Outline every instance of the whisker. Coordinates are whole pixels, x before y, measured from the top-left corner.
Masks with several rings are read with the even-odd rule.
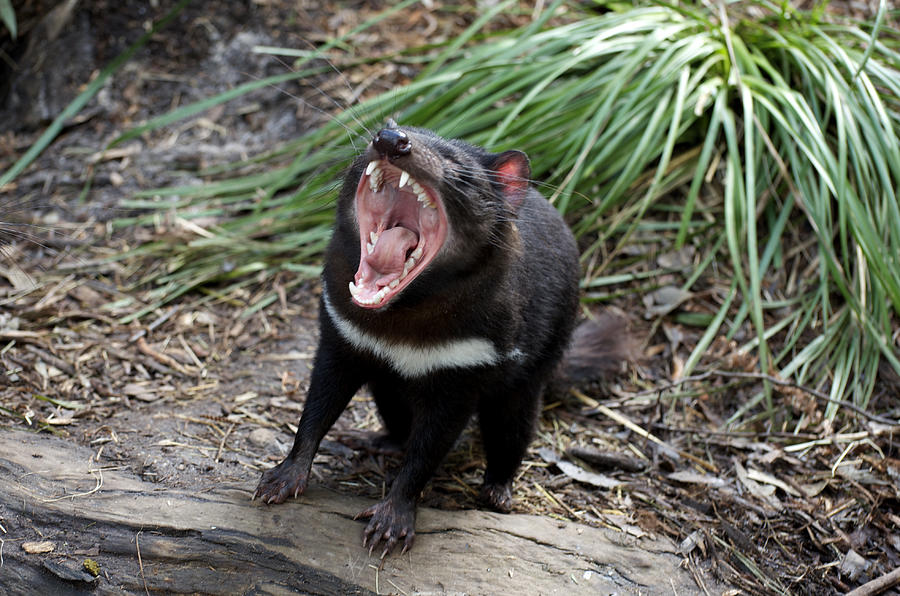
[[[358,98],[357,91],[354,90],[350,82],[343,73],[328,57],[323,54],[319,54],[326,63],[340,78],[347,88],[350,93],[351,103],[342,107],[338,101],[326,93],[325,94],[326,98],[330,100],[334,105],[350,113],[351,117],[364,129],[370,138],[374,134],[357,115],[353,104]],[[303,42],[316,51],[317,49],[309,40],[303,39]],[[317,87],[316,88],[320,93],[324,93],[322,90]]]
[[[343,122],[336,116],[293,93],[275,84],[269,84],[270,87],[295,100],[303,105],[335,122],[347,131],[349,140],[355,151],[359,151],[353,138],[361,135]],[[342,110],[345,110],[339,103],[315,84],[307,82],[306,84],[324,97],[328,99],[337,107]],[[244,72],[245,75],[256,80],[262,80],[262,78],[251,73]],[[363,128],[367,130],[364,124],[358,120],[352,112],[350,114]],[[289,68],[291,67],[273,55],[274,58]]]

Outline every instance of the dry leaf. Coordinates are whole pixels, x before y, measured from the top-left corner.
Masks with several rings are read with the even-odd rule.
[[[563,461],[558,461],[555,465],[567,476],[577,481],[599,487],[604,488],[614,488],[624,483],[608,476],[588,471],[572,463]]]
[[[29,554],[41,554],[53,552],[55,548],[55,544],[50,541],[31,541],[22,543],[22,549]]]
[[[799,497],[800,493],[795,489],[772,475],[750,468],[752,469],[747,470],[747,475],[750,479],[780,488],[788,494],[795,497]]]
[[[693,293],[675,286],[665,286],[643,297],[643,301],[646,308],[645,318],[650,319],[667,314],[675,309],[693,296]]]
[[[668,479],[687,484],[700,484],[710,486],[716,488],[722,487],[726,485],[726,481],[720,477],[709,474],[704,474],[688,470],[670,473],[666,476]]]
[[[700,548],[703,556],[705,557],[706,552],[705,543],[705,538],[702,530],[698,529],[693,532],[684,539],[678,546],[678,551],[684,556],[686,556],[696,548]]]
[[[688,268],[692,265],[695,252],[695,248],[691,245],[687,245],[679,250],[659,255],[657,258],[657,262],[660,267],[670,269],[683,269]]]
[[[811,498],[816,496],[821,493],[828,484],[829,480],[825,479],[818,482],[816,482],[800,485],[800,487],[806,497]]]
[[[783,507],[779,499],[774,495],[776,488],[768,484],[761,484],[750,478],[747,472],[739,461],[735,460],[734,465],[735,471],[738,478],[750,494],[757,498],[768,506],[775,510],[781,510]]]
[[[846,554],[841,562],[839,570],[842,576],[847,577],[850,581],[854,581],[866,570],[870,567],[871,563],[857,553],[851,548]]]

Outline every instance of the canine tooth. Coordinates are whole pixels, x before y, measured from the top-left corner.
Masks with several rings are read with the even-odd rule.
[[[411,253],[411,257],[416,260],[417,260],[422,256],[423,252],[421,245],[420,245]]]
[[[369,185],[373,192],[377,192],[381,186],[383,177],[383,172],[380,167],[376,167],[373,171],[369,178]]]
[[[374,249],[374,245],[370,242],[366,244],[367,252],[367,253],[371,255],[373,253]]]
[[[370,231],[370,240],[373,245],[377,243],[378,237],[378,236],[375,231]]]
[[[373,160],[368,163],[365,173],[367,174],[365,175],[371,175],[373,171],[377,168],[378,164],[377,161]]]
[[[358,289],[354,282],[349,282],[349,290],[352,295],[356,296],[357,292],[358,294]]]
[[[400,177],[399,181],[398,188],[402,188],[409,182],[410,178],[409,174],[405,171],[401,171]],[[415,184],[415,181],[413,181],[413,184]]]

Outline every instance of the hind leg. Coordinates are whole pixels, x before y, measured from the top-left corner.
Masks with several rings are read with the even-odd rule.
[[[479,405],[479,422],[487,463],[481,498],[492,508],[501,512],[509,512],[512,504],[512,480],[525,454],[534,433],[544,383],[536,382],[524,382],[503,390],[497,394],[484,396]]]
[[[412,424],[412,408],[407,396],[402,391],[398,391],[396,385],[386,382],[380,382],[376,380],[368,384],[371,391],[387,435],[380,440],[386,446],[403,447],[410,435]]]

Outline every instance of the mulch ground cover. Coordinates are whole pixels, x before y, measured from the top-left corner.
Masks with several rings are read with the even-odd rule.
[[[246,59],[247,43],[317,43],[329,32],[347,30],[368,16],[361,7],[309,12],[287,27],[288,3],[267,2],[236,16],[207,16],[195,6],[136,59],[146,68],[125,69],[88,119],[65,132],[25,174],[0,194],[0,424],[60,435],[96,450],[96,460],[168,486],[213,484],[224,479],[255,485],[261,470],[278,462],[290,446],[303,403],[316,343],[317,282],[289,278],[251,279],[240,289],[222,293],[215,286],[185,295],[165,307],[135,320],[154,288],[139,283],[149,270],[166,268],[166,261],[148,261],[130,252],[146,241],[190,237],[163,215],[155,227],[117,229],[113,220],[128,214],[116,205],[136,188],[202,180],[179,166],[187,154],[207,164],[262,150],[289,136],[317,117],[296,96],[329,110],[331,98],[352,102],[354,93],[374,93],[413,74],[399,67],[367,66],[321,81],[320,89],[271,89],[159,135],[150,135],[114,156],[97,153],[113,132],[186,95],[215,91],[221,82],[208,69],[248,71],[254,77],[286,65]],[[741,594],[842,593],[900,568],[900,423],[899,380],[884,368],[866,411],[841,402],[833,421],[823,416],[830,399],[823,391],[757,373],[756,363],[733,339],[717,338],[693,377],[680,378],[681,367],[703,330],[677,321],[677,313],[714,313],[705,295],[693,295],[659,315],[663,294],[645,302],[625,291],[607,309],[626,320],[635,359],[601,384],[557,392],[547,400],[536,437],[515,484],[515,510],[614,529],[638,545],[643,536],[665,536],[677,543],[690,570],[709,569]],[[315,464],[313,482],[367,497],[382,496],[399,459],[360,447],[380,425],[373,403],[362,392],[326,437]],[[476,431],[468,430],[422,495],[423,504],[443,508],[474,508],[484,462]],[[474,15],[419,8],[397,15],[357,41],[387,51],[458,32]],[[746,416],[741,426],[728,425],[729,418],[758,395],[766,382],[771,388],[776,417]],[[198,27],[216,30],[195,61],[184,61],[174,37]],[[2,135],[0,169],[4,171],[35,137],[33,130]],[[277,301],[248,314],[260,294],[275,292]],[[268,126],[274,113],[294,122],[294,128]],[[125,25],[140,26],[144,18],[120,16]],[[660,259],[683,259],[660,245]],[[93,183],[86,199],[78,199],[87,178]],[[731,281],[708,279],[709,288]]]

